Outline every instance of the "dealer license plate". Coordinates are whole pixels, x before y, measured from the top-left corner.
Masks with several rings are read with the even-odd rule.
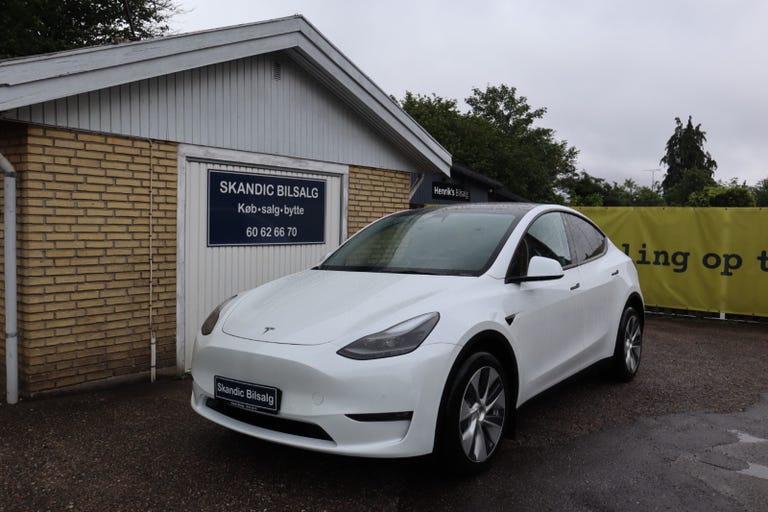
[[[217,376],[214,376],[214,392],[215,398],[223,400],[235,406],[248,410],[252,410],[276,414],[279,410],[281,394],[280,390],[274,387],[261,385]]]

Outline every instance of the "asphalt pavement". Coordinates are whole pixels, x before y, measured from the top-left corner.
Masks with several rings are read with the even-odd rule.
[[[768,511],[768,325],[651,317],[647,323],[644,358],[638,378],[627,384],[617,384],[594,367],[526,404],[518,413],[517,437],[505,443],[493,469],[481,475],[466,479],[450,478],[435,470],[429,459],[375,460],[332,456],[277,446],[225,430],[197,416],[189,407],[190,380],[167,380],[23,401],[16,405],[0,405],[0,512],[13,511],[264,510],[519,510],[634,511],[661,510]]]

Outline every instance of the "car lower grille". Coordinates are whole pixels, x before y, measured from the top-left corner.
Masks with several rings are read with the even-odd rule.
[[[220,399],[208,398],[206,402],[207,407],[224,415],[238,421],[269,430],[304,437],[334,442],[333,440],[325,430],[316,424],[309,423],[253,412],[230,405]]]

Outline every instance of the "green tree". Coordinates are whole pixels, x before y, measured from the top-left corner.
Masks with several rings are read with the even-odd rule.
[[[601,178],[597,178],[582,170],[580,173],[569,174],[558,179],[557,186],[568,198],[568,203],[572,206],[603,206],[605,197],[608,193],[610,186]]]
[[[752,207],[756,205],[755,196],[751,188],[744,183],[739,184],[737,179],[733,178],[729,183],[718,183],[717,185],[705,187],[702,191],[695,192],[691,194],[688,200],[688,206],[710,207]]]
[[[603,179],[594,177],[583,171],[581,173],[566,176],[558,180],[558,187],[568,199],[568,203],[572,206],[660,206],[665,204],[661,195],[648,187],[640,187],[632,179],[627,179],[621,184],[614,182],[610,184]]]
[[[678,182],[673,185],[664,188],[664,197],[667,203],[672,206],[690,206],[689,200],[692,194],[703,192],[707,187],[713,187],[717,184],[711,176],[711,172],[697,168],[690,168],[682,171]]]
[[[667,172],[662,183],[665,198],[670,205],[684,205],[691,193],[701,191],[706,187],[715,185],[713,174],[717,167],[717,163],[703,147],[706,140],[706,133],[701,129],[701,125],[693,125],[691,116],[689,116],[687,123],[684,127],[679,117],[675,119],[676,126],[673,134],[666,144],[665,153],[660,162],[667,166]]]
[[[644,186],[639,188],[635,197],[633,205],[636,206],[663,206],[667,204],[661,194],[656,190],[654,190],[646,186]]]
[[[753,188],[753,193],[755,197],[756,201],[756,206],[763,207],[768,206],[768,178],[765,178],[757,183]]]
[[[180,10],[173,0],[3,0],[0,4],[0,58],[16,57],[111,43],[124,40],[136,40],[160,36],[169,31],[168,20]]]
[[[557,141],[553,130],[536,126],[536,122],[544,116],[546,108],[533,109],[524,96],[518,96],[516,88],[505,85],[487,87],[485,90],[473,89],[471,96],[465,100],[471,109],[466,113],[459,110],[456,100],[442,98],[435,95],[429,96],[415,95],[408,92],[400,103],[405,110],[440,142],[453,156],[454,161],[500,181],[510,190],[519,195],[535,201],[553,201],[558,199],[555,190],[556,179],[575,173],[575,163],[578,151],[563,141]]]

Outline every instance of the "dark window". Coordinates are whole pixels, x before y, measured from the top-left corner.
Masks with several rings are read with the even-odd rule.
[[[575,252],[576,262],[578,264],[596,257],[604,253],[606,246],[606,237],[595,227],[585,220],[574,215],[565,215]]]
[[[537,218],[530,227],[524,238],[528,248],[528,260],[534,256],[540,256],[557,260],[564,267],[572,264],[572,258],[565,227],[562,215],[558,212],[551,212],[543,215]]]
[[[508,272],[508,276],[527,276],[528,264],[533,255],[554,259],[560,263],[565,268],[573,263],[565,226],[562,214],[558,212],[551,212],[538,217],[531,225],[519,244],[513,256]]]

